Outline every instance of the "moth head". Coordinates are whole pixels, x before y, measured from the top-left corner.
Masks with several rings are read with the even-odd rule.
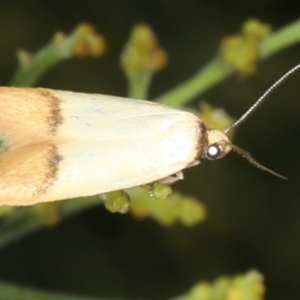
[[[228,137],[222,132],[218,130],[208,130],[207,137],[208,142],[204,152],[204,157],[210,160],[215,160],[223,157],[229,153],[232,149],[231,147],[231,143]]]
[[[211,130],[207,130],[207,143],[204,148],[202,156],[210,160],[215,160],[223,157],[227,154],[232,150],[237,153],[241,155],[256,167],[282,179],[287,179],[286,177],[279,174],[262,165],[255,160],[248,152],[242,149],[231,143],[227,135],[232,129],[240,124],[246,120],[265,100],[270,94],[276,88],[288,77],[300,68],[300,63],[287,72],[274,83],[241,117],[228,127],[223,130],[225,131]]]

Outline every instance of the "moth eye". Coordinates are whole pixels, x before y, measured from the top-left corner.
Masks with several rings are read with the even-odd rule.
[[[222,153],[222,151],[219,145],[217,144],[213,144],[209,146],[208,145],[206,156],[208,159],[213,160],[218,159],[219,157]]]

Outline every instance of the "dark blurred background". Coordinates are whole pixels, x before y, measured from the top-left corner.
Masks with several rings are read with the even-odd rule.
[[[300,299],[300,180],[299,161],[300,145],[299,140],[300,126],[300,72],[288,79],[248,121],[239,128],[234,143],[251,152],[261,163],[289,177],[288,181],[281,180],[253,167],[236,154],[216,162],[205,162],[199,167],[186,170],[184,181],[176,184],[176,188],[190,195],[196,196],[206,204],[209,216],[205,222],[193,228],[187,228],[180,225],[165,228],[150,220],[136,221],[129,215],[112,215],[101,207],[92,209],[72,218],[65,220],[57,227],[40,231],[0,250],[0,279],[8,281],[50,290],[91,295],[131,298],[163,299],[183,293],[199,280],[211,280],[223,274],[233,274],[255,268],[264,275],[267,288],[267,299]],[[300,17],[299,1],[265,0],[212,0],[208,1],[184,0],[71,1],[27,1],[13,0],[0,3],[0,34],[1,38],[0,55],[0,84],[6,86],[16,67],[15,51],[20,47],[34,52],[49,42],[55,31],[60,30],[68,33],[79,23],[84,21],[92,24],[108,39],[108,53],[102,59],[72,60],[62,63],[40,80],[39,86],[86,92],[94,92],[117,95],[126,95],[127,90],[126,81],[119,67],[119,55],[133,25],[139,22],[145,22],[151,25],[161,44],[169,54],[169,67],[156,75],[152,85],[150,96],[154,98],[188,78],[215,55],[220,41],[224,36],[239,32],[242,24],[246,19],[254,17],[271,24],[276,30]],[[300,62],[300,45],[296,45],[260,63],[258,71],[255,75],[242,81],[232,77],[194,101],[194,106],[202,99],[215,106],[221,106],[231,115],[238,117],[276,80],[290,68]]]

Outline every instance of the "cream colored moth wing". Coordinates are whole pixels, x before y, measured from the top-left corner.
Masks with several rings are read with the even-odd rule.
[[[200,119],[192,114],[184,112],[150,102],[102,95],[76,93],[61,91],[51,91],[54,96],[62,100],[60,109],[63,116],[63,120],[57,131],[59,149],[58,153],[61,159],[57,176],[56,185],[53,189],[52,197],[56,199],[71,198],[75,197],[93,195],[153,182],[171,175],[185,168],[196,160],[199,154]]]
[[[15,122],[18,114],[26,114],[17,126],[12,120],[11,127],[0,124],[5,130],[0,131],[0,137],[8,146],[10,150],[0,156],[3,166],[0,176],[0,203],[23,205],[98,194],[149,183],[171,175],[194,163],[202,149],[198,138],[202,136],[200,126],[201,120],[192,114],[149,102],[109,96],[85,94],[41,89],[14,89],[15,98],[25,98],[24,108],[10,108],[10,115]],[[26,111],[27,107],[31,107],[31,112]],[[9,195],[10,199],[5,200],[5,195]],[[38,109],[33,103],[42,106]],[[15,169],[9,172],[11,165]],[[23,135],[22,128],[27,128]],[[2,99],[0,90],[0,104]]]

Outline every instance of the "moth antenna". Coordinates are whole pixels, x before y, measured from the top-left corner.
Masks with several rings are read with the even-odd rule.
[[[239,147],[228,142],[226,142],[231,149],[242,156],[246,159],[253,165],[258,168],[264,171],[266,171],[279,178],[287,180],[288,178],[275,172],[272,170],[264,166],[259,163],[252,157],[250,153],[243,149],[239,148]]]
[[[229,126],[223,131],[226,135],[235,127],[245,121],[249,116],[259,105],[263,103],[263,102],[271,93],[271,92],[275,90],[275,88],[279,86],[285,79],[296,71],[300,68],[300,64],[297,65],[291,69],[275,82],[259,99],[242,115],[239,119]],[[279,176],[276,173],[273,175]],[[266,170],[270,171],[271,170],[265,169]],[[280,178],[282,176],[280,175],[279,175]]]

